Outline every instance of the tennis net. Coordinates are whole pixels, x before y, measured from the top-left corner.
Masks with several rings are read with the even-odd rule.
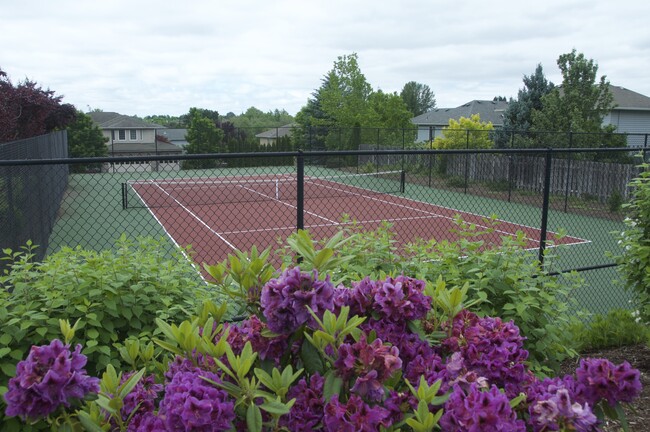
[[[261,176],[179,179],[132,180],[122,184],[122,194],[123,208],[151,208],[183,206],[215,205],[220,204],[267,201],[297,202],[298,196],[298,181],[296,176],[267,177]],[[319,177],[305,176],[303,184],[304,200],[342,197],[362,197],[367,195],[400,193],[404,191],[404,178],[403,171],[386,171],[382,172]]]

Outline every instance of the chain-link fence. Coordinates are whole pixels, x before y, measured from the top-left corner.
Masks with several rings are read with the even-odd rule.
[[[580,270],[587,283],[578,300],[594,312],[604,312],[614,307],[627,307],[629,298],[622,288],[612,283],[618,275],[608,252],[618,253],[615,234],[624,228],[621,206],[629,197],[627,185],[638,173],[636,154],[629,148],[602,149],[529,149],[441,150],[417,149],[332,151],[300,151],[80,159],[55,159],[62,154],[46,154],[40,161],[20,160],[22,156],[6,156],[1,161],[3,222],[0,248],[13,247],[30,238],[50,253],[68,245],[100,250],[112,247],[119,235],[165,238],[171,247],[191,246],[189,255],[197,264],[219,262],[238,249],[245,251],[252,247],[276,249],[297,228],[307,228],[315,239],[325,238],[348,226],[371,231],[388,222],[398,249],[419,239],[458,240],[457,222],[460,218],[482,233],[476,239],[488,246],[500,244],[503,238],[522,236],[528,249],[541,259],[551,253],[558,256],[546,261],[552,271]],[[46,197],[51,201],[23,211],[16,205],[18,192],[27,197]],[[29,227],[26,232],[44,231],[44,237],[16,236],[12,227],[19,223]],[[73,168],[80,163],[100,167],[99,172],[79,173]],[[16,178],[24,179],[18,188]],[[131,165],[132,169],[115,169]]]
[[[50,134],[8,143],[0,144],[0,160],[32,160],[28,165],[0,165],[0,247],[18,250],[29,240],[41,246],[35,253],[38,260],[44,256],[47,249],[50,235],[57,219],[57,215],[62,199],[67,187],[68,175],[68,164],[40,165],[37,160],[47,159],[68,158],[67,134],[64,130]]]

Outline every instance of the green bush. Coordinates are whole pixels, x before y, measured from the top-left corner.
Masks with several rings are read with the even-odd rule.
[[[565,336],[577,316],[584,314],[578,308],[571,294],[584,283],[576,273],[561,277],[549,275],[555,257],[549,254],[545,255],[545,267],[541,268],[537,259],[537,251],[527,251],[525,236],[520,232],[516,238],[503,237],[501,245],[487,247],[481,236],[492,234],[498,222],[494,216],[481,224],[490,227],[482,230],[456,216],[458,241],[418,241],[406,246],[406,252],[402,254],[398,251],[388,222],[369,233],[353,222],[333,246],[328,239],[317,242],[298,240],[308,233],[295,233],[290,248],[294,254],[314,259],[302,259],[301,269],[327,269],[336,283],[362,279],[366,276],[379,279],[387,275],[408,274],[423,280],[436,281],[440,275],[449,289],[468,287],[468,297],[472,305],[469,309],[482,315],[498,316],[506,321],[514,320],[526,338],[525,347],[530,353],[530,359],[534,370],[547,373],[558,368],[561,361],[577,354]],[[284,265],[296,264],[286,249]],[[329,265],[330,260],[340,260],[334,271]]]
[[[629,184],[633,191],[630,202],[622,206],[627,212],[628,216],[625,220],[626,228],[619,236],[618,242],[621,247],[621,254],[615,258],[620,270],[625,287],[634,294],[636,304],[641,314],[641,319],[645,322],[650,321],[650,168],[649,164],[643,164],[641,174]]]
[[[616,347],[648,343],[650,340],[650,331],[645,324],[638,319],[631,310],[619,309],[610,310],[607,315],[596,315],[591,322],[581,323],[572,329],[573,337],[578,351]]]
[[[616,213],[620,211],[623,203],[624,202],[623,197],[619,191],[615,191],[608,197],[607,202],[608,208],[611,213]]]
[[[31,262],[29,253],[16,253],[6,250],[12,262],[10,270],[0,277],[1,293],[0,326],[3,330],[0,340],[0,387],[5,386],[18,361],[26,356],[31,346],[46,343],[59,335],[59,319],[64,319],[77,324],[77,334],[87,342],[83,351],[89,360],[87,368],[90,373],[100,374],[109,363],[120,367],[115,343],[129,338],[151,335],[156,327],[155,319],[183,319],[210,295],[204,282],[182,253],[170,253],[163,242],[142,239],[134,242],[123,237],[117,242],[115,250],[96,251],[66,248],[50,255],[42,262]]]

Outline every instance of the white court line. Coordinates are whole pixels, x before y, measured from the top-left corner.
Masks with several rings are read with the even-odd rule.
[[[190,257],[174,238],[167,230],[164,225],[155,214],[150,207],[146,205],[146,202],[140,194],[132,186],[132,188],[135,193],[143,203],[145,207],[161,227],[167,236],[176,247],[180,251],[183,256],[190,264],[194,269],[206,285],[208,283],[199,267]]]
[[[155,184],[161,191],[167,195],[172,199],[187,212],[204,226],[230,247],[234,250],[238,251],[239,249],[232,244],[228,241],[220,234],[212,228],[193,212],[175,198],[159,185]]]
[[[423,213],[440,217],[444,219],[453,220],[453,217],[446,216],[406,205],[380,199],[375,196],[363,194],[337,188],[331,186],[318,184],[317,186],[338,190],[353,195],[379,202]],[[435,206],[441,208],[478,217],[484,218],[487,216],[456,209],[416,200],[409,198],[391,195],[388,195],[397,198],[431,206]],[[519,226],[538,231],[541,229],[496,218],[495,220],[500,222]],[[495,232],[510,236],[515,236],[516,232],[514,233],[498,229],[494,229]],[[591,243],[590,240],[569,236],[580,241],[571,244]],[[475,223],[472,224],[482,228],[495,228]],[[531,241],[538,242],[540,241],[526,236],[524,237]]]

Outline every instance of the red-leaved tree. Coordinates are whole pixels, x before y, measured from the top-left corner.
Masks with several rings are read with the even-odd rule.
[[[64,128],[76,119],[76,110],[72,104],[61,104],[62,96],[55,96],[52,90],[43,90],[37,83],[27,79],[14,86],[5,72],[0,68],[0,143],[27,138],[44,134],[54,130]]]

